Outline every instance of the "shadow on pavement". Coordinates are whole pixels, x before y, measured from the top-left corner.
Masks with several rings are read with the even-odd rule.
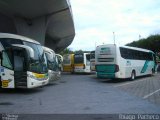
[[[24,94],[22,95],[27,94],[33,94],[39,92],[40,92],[44,89],[40,87],[39,88],[29,89],[19,89],[21,88],[17,89],[19,88],[13,89],[4,89],[0,88],[0,94],[4,94],[2,93],[7,94]]]
[[[127,79],[115,79],[101,78],[97,78],[95,74],[94,76],[91,76],[91,78],[97,80],[98,82],[105,83],[121,83],[130,82],[137,81],[143,79],[145,79],[153,76],[150,75],[147,75],[139,77],[135,77],[137,78],[134,80],[130,80],[129,78]]]

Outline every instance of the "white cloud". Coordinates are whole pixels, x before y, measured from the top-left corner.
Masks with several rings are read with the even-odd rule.
[[[160,31],[160,17],[159,15],[160,9],[159,5],[160,1],[146,0],[91,0],[84,0],[86,1],[78,0],[71,0],[71,3],[73,11],[74,20],[75,24],[76,34],[75,38],[73,42],[69,47],[70,47],[74,50],[82,49],[85,50],[93,50],[95,46],[95,42],[98,45],[105,43],[105,44],[109,43],[113,43],[113,32],[115,32],[116,42],[117,43],[123,45],[127,43],[131,42],[134,40],[138,40],[139,35],[140,35],[144,38],[149,36],[149,35],[154,33]]]

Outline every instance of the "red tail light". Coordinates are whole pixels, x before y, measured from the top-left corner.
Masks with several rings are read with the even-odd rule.
[[[115,72],[118,72],[119,70],[119,66],[117,65],[115,65]]]

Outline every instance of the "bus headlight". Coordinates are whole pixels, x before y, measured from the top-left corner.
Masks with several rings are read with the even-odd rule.
[[[33,79],[38,79],[33,75],[28,74],[27,76]]]
[[[43,74],[31,73],[33,74],[28,74],[28,78],[29,77],[36,80],[46,80],[48,78],[48,74]]]

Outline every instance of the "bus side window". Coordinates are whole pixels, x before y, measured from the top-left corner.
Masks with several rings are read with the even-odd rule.
[[[13,69],[13,67],[8,56],[6,51],[3,51],[2,54],[2,66],[6,67],[10,69]]]

